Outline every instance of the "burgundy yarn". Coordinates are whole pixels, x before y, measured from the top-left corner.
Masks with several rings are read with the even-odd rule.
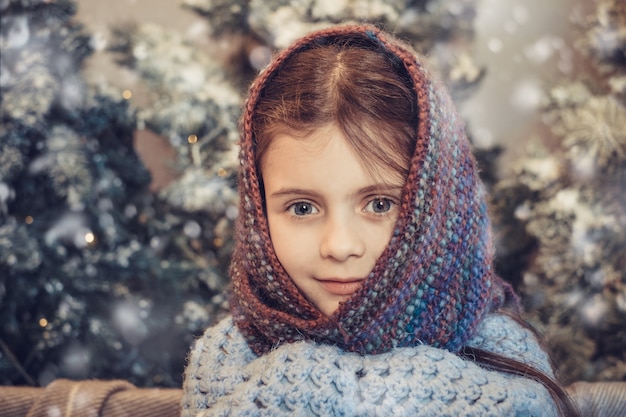
[[[414,52],[374,27],[367,25],[349,25],[318,31],[305,36],[280,53],[258,77],[251,87],[241,122],[241,170],[239,176],[240,209],[236,234],[236,245],[231,265],[232,290],[231,307],[235,323],[255,353],[262,354],[281,344],[302,340],[310,340],[337,345],[346,350],[364,353],[381,353],[397,347],[427,344],[457,352],[462,347],[485,314],[499,307],[512,289],[494,274],[491,230],[483,189],[462,123],[445,89],[434,81]],[[264,86],[288,58],[311,45],[338,40],[348,36],[360,36],[382,53],[394,55],[404,65],[414,84],[418,103],[417,143],[403,191],[400,214],[390,242],[362,287],[331,316],[325,316],[300,293],[278,260],[271,244],[267,222],[264,214],[259,175],[255,167],[255,145],[252,126],[252,116]]]

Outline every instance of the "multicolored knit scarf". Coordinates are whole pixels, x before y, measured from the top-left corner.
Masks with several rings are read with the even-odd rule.
[[[486,313],[500,306],[510,288],[494,275],[492,267],[493,255],[491,230],[483,188],[463,125],[445,89],[436,83],[415,54],[372,25],[351,25],[318,31],[301,39],[278,55],[252,85],[242,120],[241,159],[242,168],[239,176],[240,209],[235,247],[231,267],[233,286],[231,306],[235,323],[255,353],[262,354],[281,344],[302,340],[310,340],[335,345],[347,351],[366,353],[382,353],[394,348],[426,344],[456,352],[463,346]],[[312,45],[341,39],[347,35],[364,37],[382,53],[396,56],[406,68],[414,83],[418,104],[417,144],[402,197],[401,210],[391,240],[362,287],[331,316],[324,315],[301,294],[281,265],[273,249],[265,216],[259,174],[255,167],[255,146],[251,120],[261,93],[268,81],[289,57]]]

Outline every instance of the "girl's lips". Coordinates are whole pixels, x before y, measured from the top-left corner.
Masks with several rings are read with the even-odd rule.
[[[360,279],[342,281],[342,280],[331,280],[318,280],[321,286],[328,292],[335,295],[339,295],[343,296],[350,295],[357,291],[363,284],[364,280]]]

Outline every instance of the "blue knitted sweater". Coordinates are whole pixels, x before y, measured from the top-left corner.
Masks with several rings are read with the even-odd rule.
[[[256,356],[229,317],[207,331],[195,344],[190,355],[183,388],[182,416],[395,416],[557,416],[556,408],[548,392],[542,385],[527,378],[487,370],[446,350],[425,345],[395,349],[384,354],[366,355],[344,351],[334,346],[307,342],[285,344],[262,356]],[[468,345],[517,359],[552,376],[547,356],[540,348],[532,333],[507,316],[492,314],[482,320]]]

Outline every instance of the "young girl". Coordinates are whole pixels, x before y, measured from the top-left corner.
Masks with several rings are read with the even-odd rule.
[[[515,319],[517,300],[510,287],[494,275],[492,239],[482,184],[461,122],[447,94],[408,47],[371,25],[339,26],[312,33],[279,54],[252,85],[241,124],[240,212],[232,264],[232,316],[206,331],[192,350],[184,381],[183,416],[211,415],[448,416],[508,415],[547,416],[576,414],[564,393],[554,381],[550,362],[531,331]]]

